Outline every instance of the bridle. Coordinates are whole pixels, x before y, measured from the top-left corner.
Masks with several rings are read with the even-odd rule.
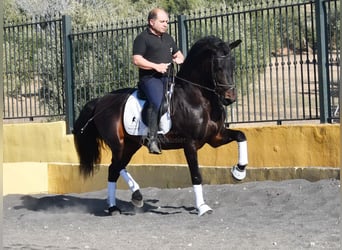
[[[175,78],[192,85],[208,91],[212,92],[218,96],[219,97],[221,96],[218,90],[223,88],[227,85],[221,84],[220,85],[219,81],[217,81],[216,75],[214,72],[214,60],[221,60],[225,59],[230,56],[228,55],[225,55],[221,56],[216,56],[211,58],[211,73],[214,85],[214,88],[210,88],[205,86],[200,85],[191,81],[185,79],[176,75],[173,77]],[[235,88],[235,84],[228,87],[227,91]]]
[[[214,85],[215,92],[217,93],[217,89],[223,88],[227,86],[218,82],[220,81],[217,81],[216,75],[214,71],[214,60],[224,60],[230,56],[229,54],[220,56],[212,57],[211,62],[211,72]],[[235,88],[235,84],[228,84],[228,87],[227,91]]]

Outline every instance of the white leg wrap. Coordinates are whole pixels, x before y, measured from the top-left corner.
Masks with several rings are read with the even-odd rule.
[[[193,185],[194,190],[195,194],[196,203],[196,207],[198,211],[198,216],[201,216],[206,213],[211,213],[212,211],[212,210],[209,206],[205,204],[203,196],[203,192],[202,185]]]
[[[204,200],[203,195],[202,185],[193,185],[194,190],[195,194],[196,204],[196,208],[198,208],[202,205],[204,204]]]
[[[247,141],[242,141],[244,142],[238,142],[238,163],[240,166],[244,166],[248,164],[248,154],[247,145]]]
[[[117,206],[116,205],[116,182],[108,182],[107,189],[107,195],[108,193],[107,202],[109,207]]]
[[[120,172],[121,177],[123,177],[123,178],[129,187],[132,192],[136,192],[135,191],[140,189],[139,185],[138,185],[132,177],[127,171],[126,169],[122,169]]]

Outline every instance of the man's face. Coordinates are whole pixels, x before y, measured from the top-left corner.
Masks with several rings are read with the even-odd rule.
[[[164,11],[160,11],[157,13],[157,17],[155,19],[151,19],[150,22],[150,26],[153,31],[158,35],[160,35],[166,32],[168,28],[168,24],[169,20],[167,13],[164,12]]]

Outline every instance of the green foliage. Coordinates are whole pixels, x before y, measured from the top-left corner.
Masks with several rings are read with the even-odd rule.
[[[341,38],[341,23],[340,6],[341,2],[340,1],[334,2],[332,0],[331,4],[329,1],[328,6],[328,19],[327,21],[329,29],[328,30],[328,34],[330,46],[331,49],[338,49],[340,48]]]
[[[5,24],[9,22],[12,23],[16,23],[23,20],[26,16],[18,7],[13,0],[4,0],[3,7]]]
[[[109,30],[96,33],[96,34],[81,33],[74,40],[73,46],[74,48],[73,60],[74,64],[74,73],[75,81],[77,84],[74,89],[75,91],[75,98],[76,110],[80,110],[83,106],[85,101],[89,100],[95,97],[104,95],[114,89],[118,89],[129,86],[134,87],[136,83],[136,77],[128,77],[134,75],[133,68],[130,61],[131,55],[131,45],[132,37],[130,34]]]
[[[284,0],[263,2],[259,1],[237,0],[231,1],[207,0],[134,0],[130,1],[114,0],[82,0],[78,1],[56,0],[4,0],[4,10],[5,24],[17,23],[34,22],[40,23],[32,26],[24,34],[19,31],[5,37],[6,60],[9,74],[5,80],[5,92],[9,96],[16,96],[23,92],[37,92],[41,105],[44,109],[50,109],[55,114],[61,114],[63,107],[63,87],[61,83],[63,72],[62,52],[58,44],[62,42],[56,28],[43,21],[56,16],[66,14],[72,16],[73,36],[73,49],[74,77],[77,84],[74,90],[77,109],[84,105],[84,101],[122,87],[136,85],[137,71],[130,62],[133,39],[146,26],[146,17],[149,10],[157,6],[164,7],[170,14],[172,22],[177,14],[185,14],[187,19],[189,46],[204,35],[216,35],[226,41],[242,40],[240,47],[234,50],[237,65],[236,78],[242,94],[246,93],[250,84],[254,82],[255,75],[263,71],[275,51],[282,48],[303,49],[303,38],[306,37],[305,46],[314,47],[314,16],[303,18],[312,12],[305,12],[307,4],[300,7],[275,7],[271,4],[288,3]],[[332,48],[339,48],[340,34],[340,3],[335,2],[335,6],[331,6],[328,19],[330,43]],[[30,89],[33,83],[38,86],[39,91]],[[175,35],[175,26],[170,28]],[[137,27],[130,30],[125,27]],[[57,39],[57,43],[53,43],[53,39]],[[17,55],[24,55],[20,59]]]
[[[4,78],[4,90],[7,95],[13,99],[19,100],[24,98],[30,98],[27,105],[41,116],[53,114],[58,114],[63,112],[63,108],[62,61],[60,43],[54,23],[47,24],[44,22],[23,26],[14,26],[6,30],[4,40],[4,48],[5,54],[4,67],[5,71]],[[30,110],[26,109],[18,111],[30,117]],[[36,106],[36,102],[39,102],[39,107]]]

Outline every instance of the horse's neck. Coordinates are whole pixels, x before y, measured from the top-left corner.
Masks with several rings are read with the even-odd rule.
[[[186,101],[186,100],[190,103],[192,103],[196,101],[197,98],[199,105],[203,105],[205,101],[206,102],[210,104],[205,106],[210,109],[209,112],[211,116],[212,120],[218,121],[223,119],[224,121],[225,117],[224,109],[223,107],[219,100],[218,96],[213,92],[200,87],[190,83],[190,80],[187,84],[183,81],[182,83],[176,83],[174,91],[176,93],[174,101],[178,102],[182,102]],[[185,95],[185,100],[183,95],[178,95],[177,92],[180,91],[184,93]]]
[[[215,121],[224,120],[225,118],[225,111],[216,93],[208,91],[204,91],[203,96],[209,101],[211,108],[211,113],[210,111],[211,119]]]

